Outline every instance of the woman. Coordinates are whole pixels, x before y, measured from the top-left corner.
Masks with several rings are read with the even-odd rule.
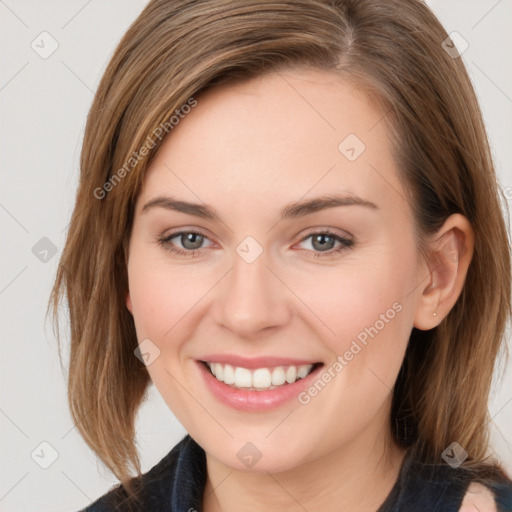
[[[89,114],[83,146],[78,196],[52,297],[54,309],[65,295],[69,305],[71,328],[70,410],[84,439],[122,483],[86,510],[359,510],[363,511],[512,510],[512,483],[489,453],[487,403],[492,373],[510,311],[510,254],[492,160],[477,101],[459,54],[432,12],[421,1],[180,1],[152,0],[123,37],[104,75]],[[134,419],[151,381],[189,434],[151,470],[142,476],[135,443]]]

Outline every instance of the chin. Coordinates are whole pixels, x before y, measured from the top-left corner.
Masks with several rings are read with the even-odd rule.
[[[312,457],[307,457],[306,448],[303,442],[293,442],[288,436],[286,444],[280,439],[265,439],[265,435],[261,434],[257,437],[253,436],[247,436],[231,438],[221,443],[216,440],[207,440],[203,443],[201,439],[194,438],[203,448],[207,454],[229,468],[238,471],[250,473],[279,473],[295,469]]]

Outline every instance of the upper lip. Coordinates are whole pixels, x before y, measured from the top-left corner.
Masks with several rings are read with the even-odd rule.
[[[318,363],[319,361],[272,356],[254,357],[244,357],[232,354],[213,354],[202,357],[200,360],[204,362],[228,364],[235,367],[241,367],[249,369],[277,367],[278,366],[298,366]]]

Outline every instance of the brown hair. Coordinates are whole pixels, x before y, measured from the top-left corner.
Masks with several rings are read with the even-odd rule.
[[[429,8],[420,0],[291,0],[273,1],[251,0],[151,0],[122,38],[103,76],[88,116],[82,149],[80,183],[67,238],[50,302],[57,325],[57,307],[65,295],[69,309],[71,334],[68,397],[71,414],[81,435],[104,463],[126,485],[132,468],[141,474],[135,439],[135,418],[150,381],[146,368],[133,354],[138,344],[133,319],[126,307],[127,275],[126,248],[130,235],[134,206],[144,174],[161,141],[152,137],[181,108],[206,89],[235,80],[248,79],[267,72],[304,66],[334,72],[367,92],[382,109],[394,142],[396,160],[412,200],[420,248],[426,235],[436,232],[451,213],[461,213],[472,223],[476,239],[475,251],[460,298],[438,328],[426,332],[413,329],[403,366],[395,387],[391,422],[395,438],[400,445],[414,447],[425,464],[439,462],[441,452],[455,439],[469,454],[466,467],[484,468],[488,443],[488,396],[495,362],[510,313],[510,258],[508,238],[499,199],[500,194],[479,106],[461,58],[453,58],[441,46],[448,35]]]

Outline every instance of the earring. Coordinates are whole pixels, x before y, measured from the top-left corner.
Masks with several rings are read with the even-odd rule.
[[[433,316],[437,316],[437,313],[435,312],[434,311]]]

